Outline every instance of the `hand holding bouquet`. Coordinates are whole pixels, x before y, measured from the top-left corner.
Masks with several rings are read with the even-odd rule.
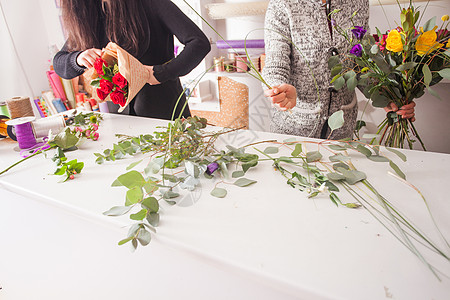
[[[97,59],[93,68],[89,69],[85,75],[95,89],[94,97],[98,97],[100,101],[104,101],[109,100],[116,104],[120,105],[119,112],[122,112],[129,103],[150,79],[150,73],[144,65],[126,51],[114,43],[110,42],[103,51],[102,57]]]
[[[332,56],[329,61],[334,88],[339,89],[345,86],[352,91],[357,87],[371,100],[374,107],[385,107],[391,103],[399,107],[412,103],[415,98],[420,98],[424,93],[425,87],[431,95],[440,96],[430,87],[445,78],[450,79],[450,48],[448,25],[449,17],[446,15],[441,18],[442,22],[441,26],[436,25],[436,17],[429,20],[422,26],[418,26],[421,14],[410,2],[409,8],[403,8],[400,15],[401,26],[384,34],[377,29],[377,34],[373,36],[366,34],[366,30],[354,23],[352,28],[344,29],[334,22],[334,29],[341,34],[351,46],[349,53],[344,53],[341,58],[337,56]],[[420,142],[425,151],[425,147],[410,119],[404,119],[395,112],[388,112],[385,120],[379,126],[377,141],[388,146],[403,148],[406,139],[410,149],[414,140],[410,134],[411,132]],[[351,21],[357,11],[350,17]],[[361,120],[358,125],[364,124]],[[332,14],[339,12],[335,10]]]

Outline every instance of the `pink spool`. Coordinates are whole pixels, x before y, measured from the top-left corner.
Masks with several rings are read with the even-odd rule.
[[[238,55],[240,56],[236,56],[236,71],[239,72],[247,72],[248,68],[247,63],[247,57],[244,55]]]

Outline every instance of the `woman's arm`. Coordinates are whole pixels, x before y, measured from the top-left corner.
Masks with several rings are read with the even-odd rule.
[[[152,8],[156,10],[158,17],[171,33],[176,36],[179,41],[185,46],[183,50],[178,56],[167,63],[162,65],[157,65],[153,66],[154,75],[159,82],[162,82],[186,75],[197,66],[211,49],[210,43],[205,35],[195,23],[191,20],[173,3],[169,0],[159,0],[157,1],[152,1]]]
[[[53,59],[53,66],[56,73],[62,78],[67,79],[71,79],[81,75],[85,72],[85,67],[80,66],[77,62],[77,58],[81,53],[81,51],[72,52],[66,51],[66,45],[64,45],[62,49],[58,52],[56,54]]]

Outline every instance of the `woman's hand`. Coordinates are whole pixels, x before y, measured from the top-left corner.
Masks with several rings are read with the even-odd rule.
[[[296,91],[295,87],[289,84],[282,84],[275,86],[271,89],[264,90],[264,95],[269,98],[272,103],[281,110],[284,111],[291,109],[296,106]]]
[[[415,121],[415,111],[414,107],[417,106],[413,100],[412,102],[408,104],[403,106],[399,109],[397,105],[395,103],[391,102],[387,105],[389,106],[384,107],[384,110],[387,112],[391,111],[395,112],[403,118],[406,119],[410,119],[411,123]]]
[[[146,82],[149,83],[151,85],[156,85],[161,83],[155,78],[153,70],[153,66],[145,66],[149,72],[150,73],[149,80]]]
[[[97,58],[101,57],[102,53],[102,50],[94,48],[91,48],[80,53],[78,56],[76,61],[78,65],[86,68],[90,68],[93,67],[95,62]]]

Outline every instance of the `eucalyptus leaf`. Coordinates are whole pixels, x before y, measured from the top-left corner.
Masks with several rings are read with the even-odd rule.
[[[341,154],[335,154],[337,155],[330,156],[329,159],[331,162],[337,162],[341,161],[342,162],[349,161],[352,159],[348,156],[345,156]]]
[[[306,161],[309,162],[313,162],[320,161],[321,157],[322,159],[322,154],[318,151],[313,151],[311,152],[307,152],[306,157]]]
[[[143,228],[141,228],[141,229],[136,237],[139,242],[142,246],[145,246],[149,244],[151,240],[151,233]]]
[[[265,148],[264,153],[269,154],[275,154],[279,152],[279,148],[278,147],[274,147],[273,146]]]
[[[155,227],[157,227],[158,226],[160,221],[160,217],[159,213],[152,212],[148,214],[147,215],[146,219],[149,223],[149,224]]]
[[[176,198],[181,195],[180,194],[172,191],[170,190],[166,191],[163,195],[163,198],[166,199],[171,199]]]
[[[366,174],[360,171],[354,170],[347,170],[343,168],[338,168],[338,171],[342,173],[345,177],[345,181],[351,185],[355,184],[360,181],[364,180],[367,178]]]
[[[332,82],[334,86],[334,87],[336,90],[340,90],[345,84],[345,79],[341,76],[339,77],[334,77]],[[338,76],[340,75],[335,75]]]
[[[345,180],[346,177],[343,175],[339,173],[335,172],[331,172],[326,175],[328,179],[333,180],[331,181],[336,181]]]
[[[139,160],[139,161],[131,163],[126,169],[126,170],[130,170],[132,169],[143,161],[144,160]]]
[[[337,129],[342,127],[344,124],[344,114],[343,110],[338,110],[331,115],[328,120],[328,124],[331,130],[333,131]]]
[[[290,154],[294,157],[298,157],[302,152],[302,144],[298,143],[298,145],[297,143],[293,152]]]
[[[443,69],[439,71],[438,70],[438,74],[442,77],[446,79],[449,79],[450,81],[450,68],[447,68]]]
[[[432,30],[436,25],[436,16],[433,17],[426,22],[423,26],[423,30],[424,32]]]
[[[295,138],[290,138],[283,140],[283,143],[287,144],[296,143],[297,141],[297,139]]]
[[[330,56],[328,60],[328,67],[330,70],[336,65],[340,62],[339,57],[340,56]]]
[[[377,155],[373,155],[369,157],[367,157],[371,160],[377,162],[388,162],[391,161],[387,158],[383,156]]]
[[[135,204],[143,200],[143,192],[141,187],[134,187],[130,189],[129,189],[126,194],[126,201],[125,205],[130,205]]]
[[[423,64],[422,70],[424,75],[424,83],[428,88],[430,84],[432,79],[432,75],[429,66],[427,64]]]
[[[128,237],[124,239],[123,239],[120,241],[118,243],[119,246],[124,244],[132,240],[134,238],[132,237]]]
[[[347,83],[347,86],[348,90],[353,91],[354,91],[357,85],[358,85],[358,81],[356,75],[354,76],[349,78],[346,83]]]
[[[408,62],[404,63],[400,65],[396,68],[396,70],[401,71],[403,71],[415,68],[417,64],[416,62]]]
[[[246,178],[239,178],[238,180],[234,182],[234,185],[236,185],[240,187],[245,187],[253,184],[257,182],[258,181],[248,179]]]
[[[130,189],[134,187],[142,187],[145,183],[146,182],[144,178],[141,173],[138,172],[133,170],[119,176],[117,180],[124,186]]]
[[[357,151],[361,153],[367,157],[370,157],[372,154],[372,152],[363,145],[361,144],[359,144],[356,148]]]
[[[142,207],[143,206],[151,212],[158,212],[159,210],[159,204],[157,199],[153,197],[146,197],[141,203]]]
[[[139,221],[143,220],[146,216],[148,211],[145,209],[141,209],[140,211],[134,214],[132,214],[130,215],[130,219],[134,220]]]
[[[128,213],[129,210],[130,212],[131,206],[115,206],[113,207],[107,211],[103,213],[104,215],[111,216],[120,216],[125,214]]]
[[[346,164],[342,162],[338,162],[340,163],[333,164],[333,169],[337,171],[340,167],[341,168],[348,170],[349,168],[350,167]]]
[[[407,158],[405,154],[398,150],[392,148],[386,147],[387,150],[397,155],[402,161],[406,162],[407,160]]]
[[[328,146],[328,147],[333,150],[338,151],[343,151],[348,149],[349,148],[341,145],[333,144],[331,145]]]
[[[219,198],[224,198],[227,194],[227,190],[226,190],[222,188],[217,188],[217,187],[215,188],[209,193],[213,196]]]
[[[339,74],[342,70],[342,65],[340,64],[338,64],[334,66],[331,70],[331,76],[333,77]]]
[[[241,177],[245,175],[245,172],[241,171],[234,171],[232,174],[232,178],[237,178]]]
[[[393,161],[390,161],[389,164],[392,169],[397,173],[397,175],[403,179],[406,179],[406,176],[400,169]]]

